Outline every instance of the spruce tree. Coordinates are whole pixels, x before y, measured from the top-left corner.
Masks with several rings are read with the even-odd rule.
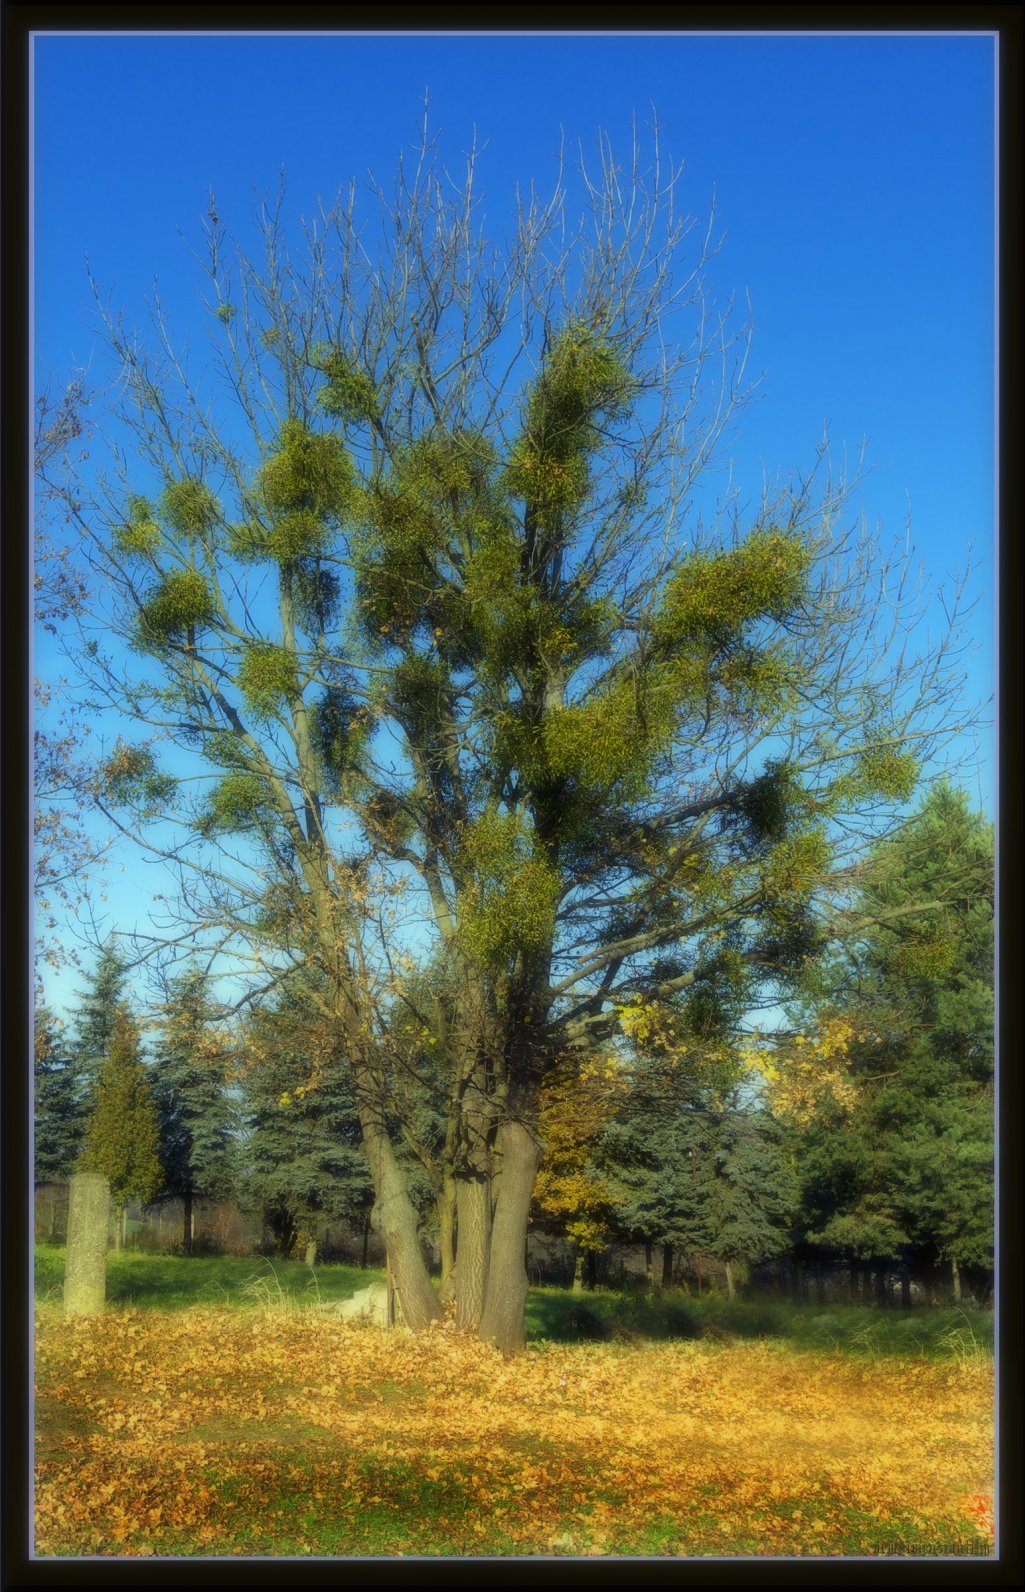
[[[724,1101],[712,1100],[705,1116],[706,1128],[698,1165],[707,1253],[724,1263],[728,1295],[734,1297],[736,1262],[755,1263],[782,1252],[789,1244],[797,1200],[797,1188],[779,1127],[766,1111],[742,1105],[736,1092]]]
[[[63,1025],[47,1005],[36,1007],[34,1030],[34,1176],[36,1186],[65,1179],[70,1176],[81,1147],[85,1118],[76,1064]]]
[[[280,1255],[288,1255],[301,1235],[312,1245],[323,1222],[337,1220],[360,1226],[374,1201],[370,1173],[362,1148],[350,1075],[332,1043],[332,1028],[310,1010],[300,988],[286,988],[275,1002],[254,1014],[245,1030],[245,1062],[241,1077],[244,1135],[239,1154],[244,1167],[240,1188],[246,1202],[262,1215]]]
[[[111,937],[102,948],[95,968],[85,990],[79,993],[79,1002],[74,1014],[72,1047],[85,1113],[91,1111],[95,1101],[95,1092],[98,1075],[108,1053],[119,1004],[123,999],[128,970]]]
[[[229,1093],[230,1043],[226,1033],[217,1029],[204,974],[194,969],[170,984],[160,1036],[154,1046],[151,1076],[160,1129],[160,1151],[166,1193],[183,1200],[183,1246],[186,1254],[193,1252],[193,1201],[200,1196],[224,1198],[233,1184],[237,1109]]]
[[[97,1077],[95,1103],[86,1126],[84,1147],[77,1169],[101,1174],[109,1180],[111,1198],[117,1217],[115,1230],[118,1247],[123,1243],[124,1216],[128,1200],[134,1197],[147,1204],[159,1191],[163,1177],[159,1156],[159,1133],[157,1113],[142,1056],[139,1029],[123,1005],[115,1010],[108,1048]]]

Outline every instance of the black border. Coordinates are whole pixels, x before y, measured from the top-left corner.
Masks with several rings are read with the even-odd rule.
[[[1022,1452],[1022,1117],[1020,972],[1022,964],[1022,616],[1022,313],[1022,9],[1021,5],[781,6],[681,6],[647,15],[593,12],[586,27],[579,12],[517,11],[487,23],[464,11],[388,10],[387,23],[367,26],[367,11],[336,6],[58,5],[4,5],[2,16],[2,312],[4,328],[2,474],[5,533],[0,539],[4,622],[0,635],[3,903],[0,957],[5,1064],[0,1081],[4,1128],[5,1259],[0,1355],[4,1376],[3,1586],[228,1584],[271,1585],[491,1580],[601,1584],[617,1580],[726,1585],[784,1584],[1011,1585],[1020,1580]],[[29,679],[28,524],[30,420],[28,405],[28,69],[30,32],[117,31],[430,33],[667,32],[994,32],[999,35],[1000,173],[1000,614],[999,937],[1002,984],[998,1019],[1002,1056],[999,1123],[1001,1252],[998,1258],[1001,1401],[999,1450],[1003,1540],[1000,1560],[420,1560],[29,1560],[27,1538],[28,1369],[30,1349],[25,1289],[30,1259],[23,1198],[29,1175],[27,1135],[29,1014],[32,972],[28,932],[28,731]]]

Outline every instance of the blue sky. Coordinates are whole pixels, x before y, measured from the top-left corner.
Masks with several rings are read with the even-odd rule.
[[[989,36],[901,36],[246,37],[37,36],[34,43],[34,344],[37,380],[101,358],[84,261],[117,302],[140,316],[155,275],[180,330],[206,337],[197,269],[178,233],[195,243],[211,187],[228,227],[245,239],[255,190],[273,189],[284,166],[291,209],[299,214],[369,168],[386,178],[417,132],[425,89],[444,150],[456,166],[474,133],[487,147],[480,170],[496,230],[506,224],[516,183],[550,186],[561,134],[593,151],[599,127],[625,152],[634,114],[644,122],[655,106],[669,152],[685,162],[683,206],[701,217],[715,192],[725,242],[713,269],[718,294],[750,295],[755,329],[750,369],[764,378],[730,451],[738,479],[755,495],[764,470],[808,465],[826,422],[834,448],[856,454],[864,437],[873,469],[858,498],[869,522],[901,532],[910,506],[912,533],[929,577],[939,580],[965,562],[970,542],[977,564],[973,691],[982,699],[992,691],[994,527],[994,42]],[[108,912],[123,928],[133,900],[131,857],[125,875],[112,876]],[[994,777],[990,755],[973,792],[991,806]],[[41,640],[36,671],[54,667]]]

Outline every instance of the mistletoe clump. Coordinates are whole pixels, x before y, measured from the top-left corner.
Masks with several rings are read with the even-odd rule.
[[[217,614],[214,599],[205,576],[193,566],[164,575],[144,603],[139,617],[139,637],[144,644],[158,646],[183,637],[209,624]]]

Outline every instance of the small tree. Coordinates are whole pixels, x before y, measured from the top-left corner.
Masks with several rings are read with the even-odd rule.
[[[100,1174],[108,1180],[116,1217],[115,1235],[118,1249],[123,1245],[127,1201],[134,1197],[146,1203],[152,1200],[162,1186],[163,1174],[159,1157],[159,1132],[156,1108],[141,1055],[139,1030],[125,1008],[119,1006],[114,1019],[107,1053],[97,1079],[95,1104],[86,1127],[84,1148],[78,1170]]]
[[[546,1078],[541,1099],[540,1128],[545,1148],[534,1189],[535,1209],[541,1221],[564,1234],[576,1247],[573,1291],[583,1287],[585,1267],[591,1284],[597,1257],[606,1246],[612,1226],[614,1195],[606,1172],[599,1163],[598,1148],[622,1094],[624,1082],[614,1056],[569,1057]]]

